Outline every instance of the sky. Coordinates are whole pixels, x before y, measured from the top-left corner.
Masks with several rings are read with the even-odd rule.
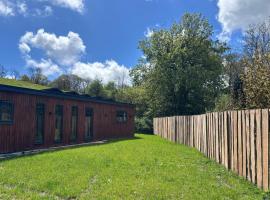
[[[100,79],[105,83],[117,80],[121,77],[125,77],[126,84],[130,84],[129,70],[135,66],[142,54],[138,47],[138,42],[146,37],[150,37],[153,29],[167,28],[174,22],[178,22],[183,14],[187,12],[203,14],[214,28],[214,37],[221,40],[228,41],[231,46],[237,50],[243,33],[250,24],[265,20],[270,14],[270,0],[0,0],[0,64],[10,71],[15,70],[23,74],[28,72],[30,67],[41,68],[44,74],[52,79],[64,73],[70,73],[75,74],[83,78]]]

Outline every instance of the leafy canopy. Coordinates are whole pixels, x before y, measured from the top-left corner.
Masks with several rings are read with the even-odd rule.
[[[152,116],[188,114],[195,114],[204,112],[209,109],[213,108],[215,99],[219,92],[223,87],[223,81],[222,77],[223,67],[223,55],[226,50],[225,46],[220,42],[213,40],[213,28],[209,24],[207,20],[199,14],[185,14],[179,23],[174,23],[171,28],[167,29],[155,30],[153,35],[149,38],[147,38],[140,42],[139,47],[142,51],[144,55],[144,59],[139,60],[138,65],[132,70],[131,75],[135,85],[141,85],[145,88],[148,99],[149,108]]]

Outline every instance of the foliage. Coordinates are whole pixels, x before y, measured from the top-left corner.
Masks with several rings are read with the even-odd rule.
[[[145,85],[150,112],[152,116],[194,114],[201,113],[213,108],[215,103],[214,100],[218,95],[223,86],[222,76],[223,68],[222,62],[223,54],[226,49],[224,45],[212,39],[213,30],[206,19],[198,14],[185,14],[180,23],[173,24],[171,28],[167,30],[166,29],[156,30],[152,36],[140,42],[140,47],[146,59],[143,63],[141,60],[131,74],[136,85]]]
[[[244,45],[242,63],[245,69],[242,75],[241,80],[243,83],[243,96],[242,101],[245,108],[265,108],[270,106],[270,92],[269,88],[270,84],[270,20],[256,25],[251,26],[246,32],[244,38]]]
[[[86,91],[86,93],[90,95],[90,96],[97,97],[103,97],[105,96],[104,89],[102,82],[99,80],[97,79],[93,81],[87,86]]]
[[[266,108],[270,107],[270,69],[268,65],[265,65],[266,58],[258,57],[256,57],[253,61],[253,63],[251,64],[247,62],[246,65],[247,69],[245,73],[242,78],[242,79],[244,83],[245,103],[247,108]],[[270,58],[269,56],[269,60],[270,62]]]
[[[6,77],[7,73],[7,71],[4,67],[4,66],[0,64],[0,78],[2,78]]]
[[[131,87],[127,87],[120,90],[119,91],[117,96],[117,100],[125,102],[134,104],[136,107],[136,112],[135,121],[136,129],[137,131],[146,132],[152,132],[152,119],[150,115],[149,117],[148,106],[148,99],[145,88],[142,86],[135,86]]]
[[[30,73],[30,79],[32,83],[46,86],[47,85],[49,84],[49,81],[47,77],[43,74],[41,69],[39,68],[31,68],[29,69]]]
[[[57,88],[61,90],[70,91],[83,92],[85,89],[85,85],[87,85],[86,80],[83,79],[75,75],[71,74],[63,74],[54,80],[49,84],[52,88],[53,87]]]
[[[230,94],[222,94],[216,99],[215,103],[215,107],[214,111],[219,112],[225,111],[227,110],[231,110],[232,108],[232,102]]]
[[[135,139],[129,140],[115,140],[103,145],[89,146],[65,150],[50,152],[8,160],[0,162],[0,199],[117,199],[222,199],[248,199],[257,200],[262,199],[265,193],[258,189],[252,184],[221,166],[213,161],[211,161],[194,149],[179,145],[174,144],[155,136],[137,134]]]
[[[108,84],[104,85],[104,89],[105,97],[108,98],[115,100],[117,96],[119,90],[118,89],[115,82],[109,82]]]
[[[20,79],[21,81],[30,82],[31,82],[31,80],[29,76],[25,74],[21,76]]]

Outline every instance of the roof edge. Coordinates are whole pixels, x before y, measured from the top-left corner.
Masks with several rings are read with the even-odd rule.
[[[74,100],[87,101],[97,103],[115,105],[122,105],[126,106],[135,107],[135,105],[130,103],[126,103],[112,100],[100,99],[98,99],[94,97],[83,95],[78,94],[78,95],[65,92],[61,92],[54,93],[49,91],[43,90],[38,90],[27,88],[20,87],[1,84],[0,85],[0,91],[19,93],[24,94],[33,95],[50,97],[59,98],[69,99]]]

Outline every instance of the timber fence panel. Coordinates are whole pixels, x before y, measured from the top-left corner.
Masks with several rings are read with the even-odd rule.
[[[196,148],[208,157],[223,165],[227,168],[244,177],[266,191],[269,191],[269,109],[260,109],[256,110],[248,110],[217,112],[191,116],[179,116],[156,118],[153,119],[153,128],[154,134],[173,142],[187,145],[188,146]]]

